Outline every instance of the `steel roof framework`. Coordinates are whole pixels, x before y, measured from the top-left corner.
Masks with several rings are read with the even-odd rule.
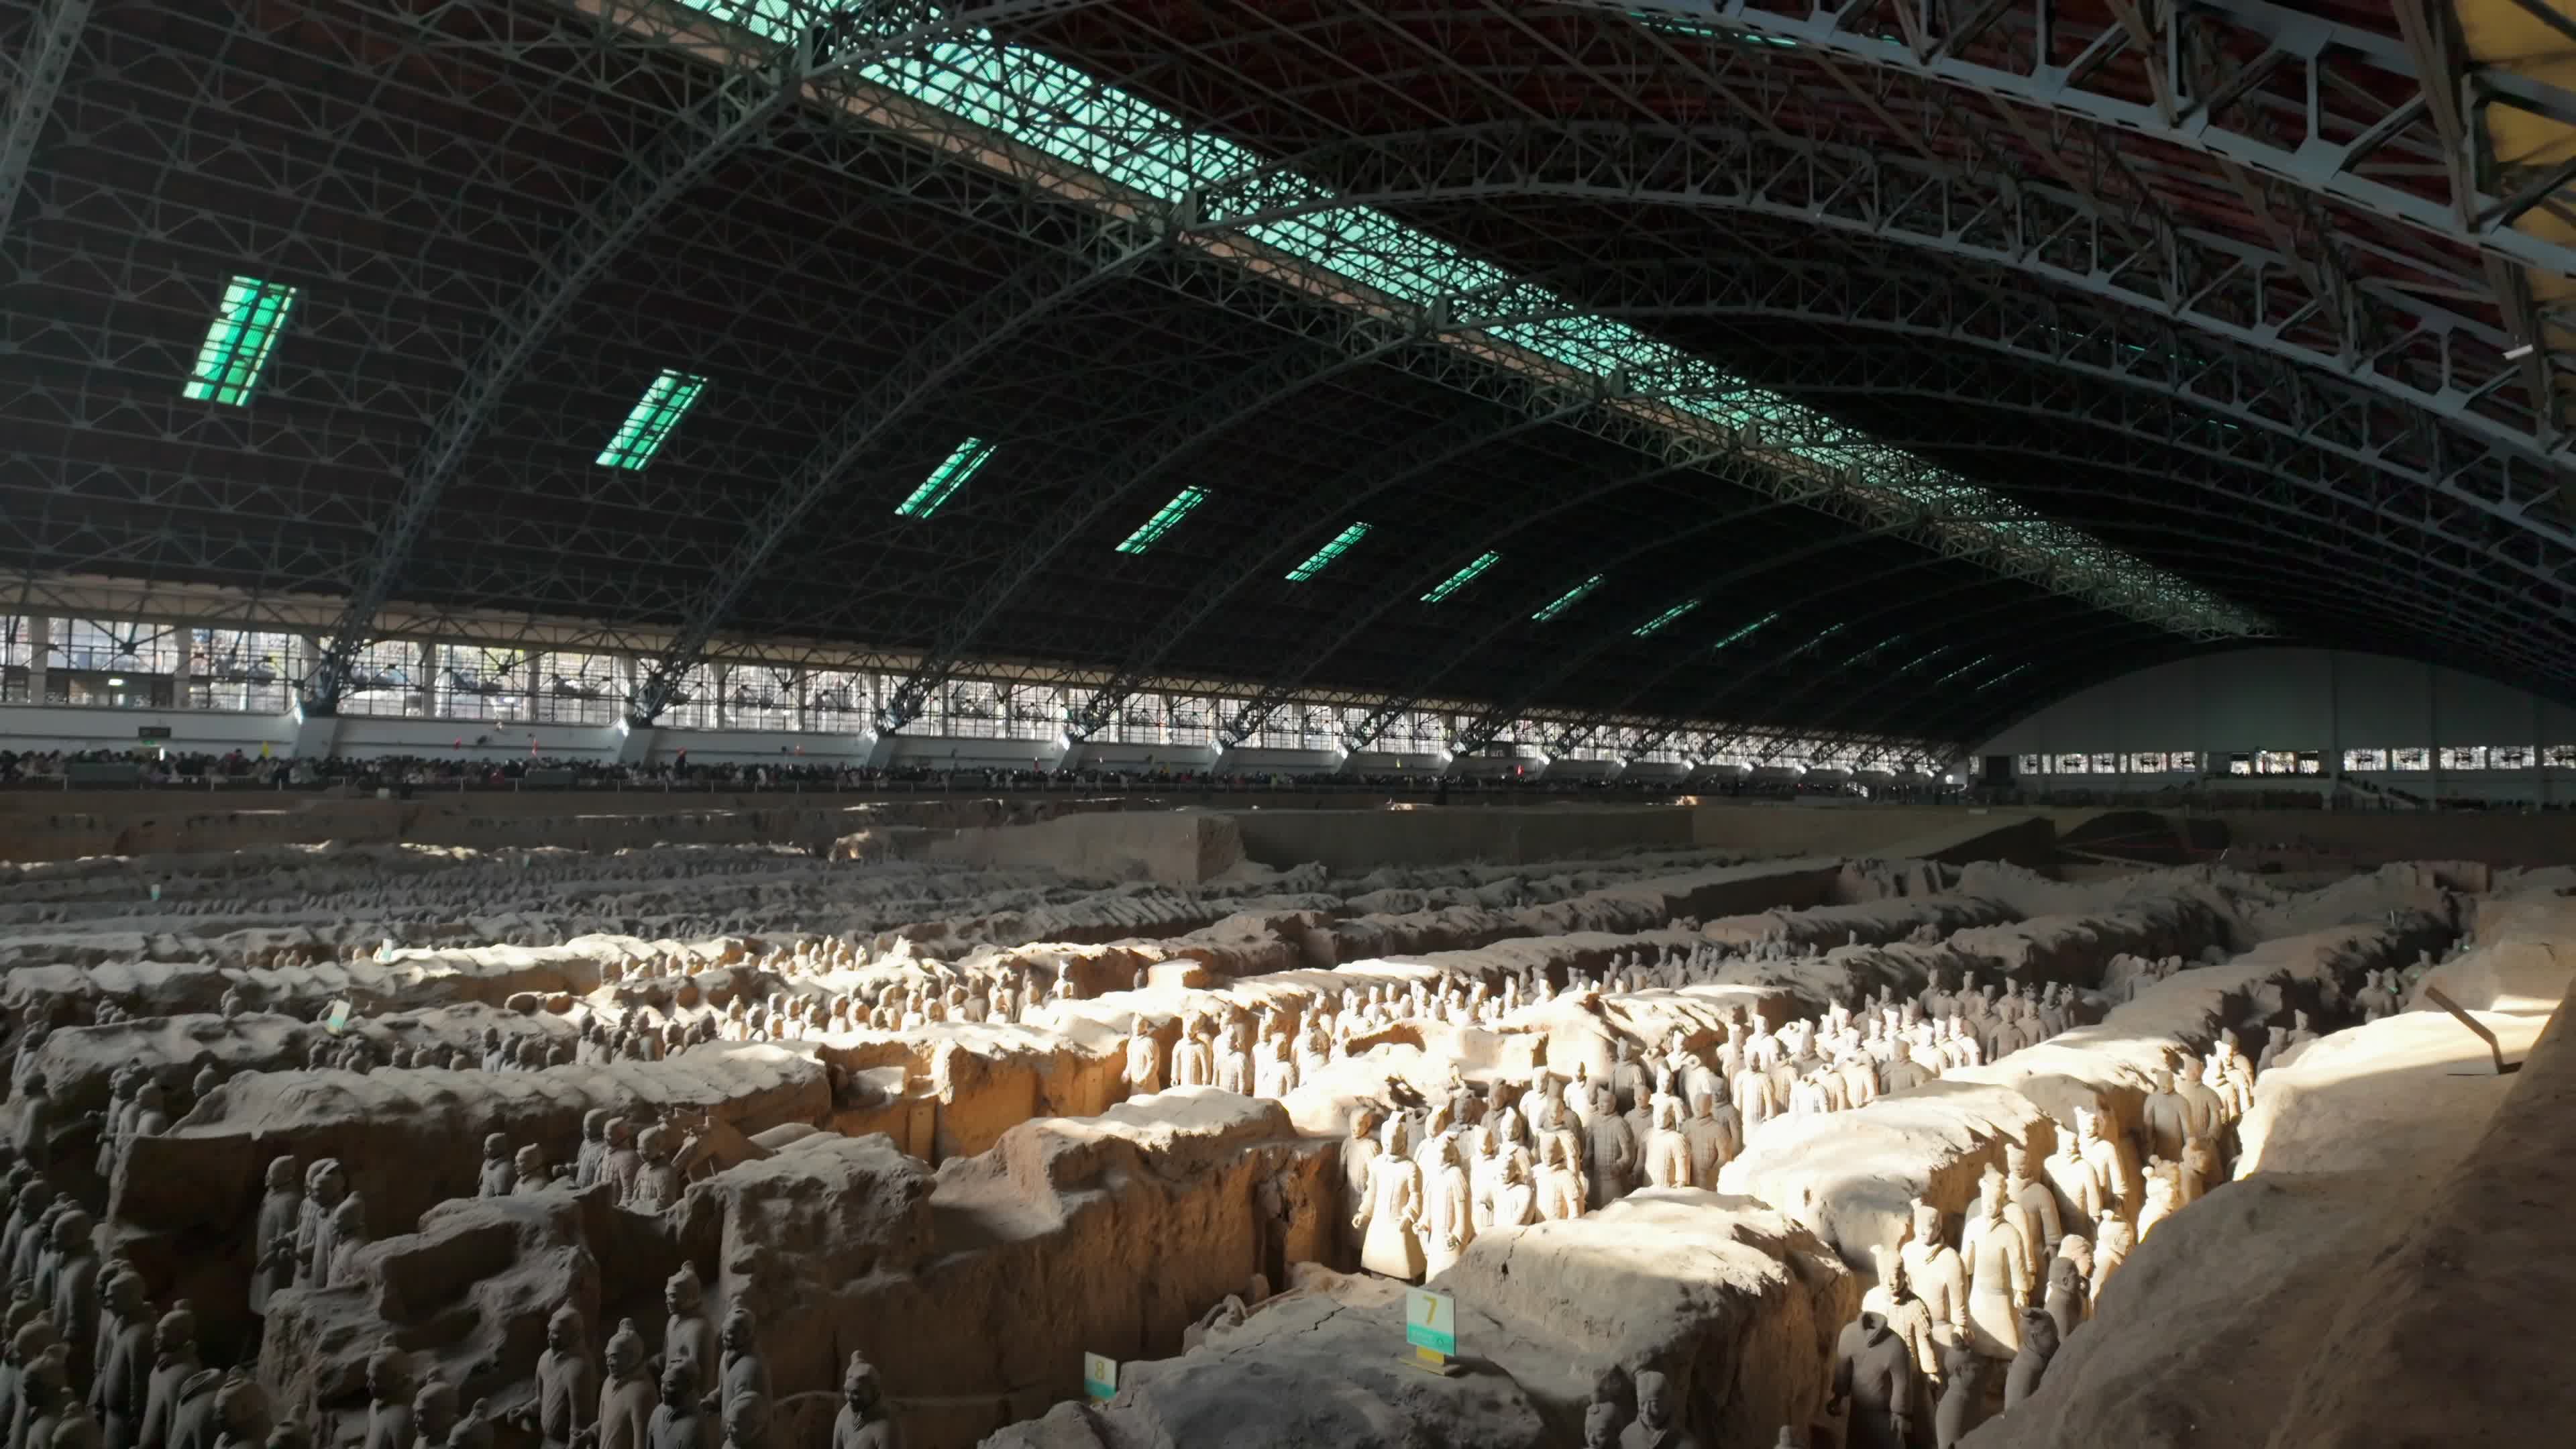
[[[985,657],[1052,660],[1103,679],[1076,732],[1166,675],[1240,679],[1252,700],[1336,692],[1400,715],[1436,660],[1496,729],[1537,709],[1670,718],[1704,695],[1676,659],[1760,611],[1739,558],[1668,562],[1630,536],[1790,500],[1811,511],[1743,542],[1785,556],[1839,529],[1858,570],[1921,573],[1926,597],[1999,566],[2038,591],[1968,719],[2030,707],[2076,663],[2108,593],[2074,581],[2065,533],[2225,598],[2294,638],[2446,655],[2562,696],[2576,675],[2565,621],[2571,532],[2546,270],[2561,265],[2550,176],[2436,171],[2452,145],[2417,77],[2440,72],[2463,108],[2560,109],[2545,86],[2463,60],[2452,32],[2243,3],[2145,8],[2142,25],[2037,2],[1981,7],[1983,25],[1917,36],[1926,8],[1861,4],[1832,33],[1740,5],[1217,3],[1188,12],[1123,0],[877,4],[817,33],[815,7],[775,0],[793,42],[750,64],[740,34],[677,4],[318,0],[262,16],[0,0],[0,35],[64,57],[49,105],[13,87],[0,158],[27,157],[0,243],[23,269],[0,293],[18,433],[0,452],[0,550],[12,566],[344,590],[343,666],[394,609],[488,602],[628,624],[664,640],[638,718],[697,664],[765,633],[850,641],[911,674],[885,724]],[[184,408],[167,397],[225,268],[270,260],[307,298],[252,407]],[[1605,480],[1552,541],[1552,571],[1418,609],[1413,573],[1495,548],[1576,476]],[[1152,103],[1160,131],[1112,136],[1101,89],[1058,99],[1064,134],[906,100],[899,85],[1058,86],[1067,72]],[[631,474],[589,463],[642,377],[675,365],[712,381],[665,453]],[[976,299],[1090,254],[1104,235],[1135,238],[1109,273],[985,348],[936,348],[995,319]],[[994,439],[993,461],[934,523],[892,522],[893,502],[967,435]],[[1179,475],[1212,475],[1208,503],[1146,557],[1110,561],[1107,548]],[[1366,507],[1368,543],[1312,584],[1272,577]],[[1610,580],[1552,633],[1517,605],[1598,571]],[[2091,501],[2049,486],[2039,456],[2091,460]],[[1710,605],[1647,641],[1627,626],[1703,595]],[[1149,188],[1132,167],[1178,153],[1203,165]],[[1835,673],[1783,665],[1830,716]],[[991,56],[1046,56],[1056,68],[995,79]],[[1900,706],[1929,719],[1945,695],[1909,678]]]

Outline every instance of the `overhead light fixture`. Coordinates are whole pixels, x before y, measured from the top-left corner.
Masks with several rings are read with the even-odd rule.
[[[2519,361],[2531,356],[2536,351],[2536,343],[2525,341],[2507,349],[2502,355],[2506,361]]]
[[[124,685],[125,681],[122,677],[116,677],[112,676],[106,681],[111,687]]]

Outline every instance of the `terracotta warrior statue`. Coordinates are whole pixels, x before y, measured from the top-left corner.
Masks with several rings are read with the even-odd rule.
[[[1381,1151],[1374,1135],[1378,1120],[1375,1111],[1360,1107],[1351,1114],[1348,1136],[1339,1147],[1339,1163],[1345,1195],[1341,1234],[1346,1252],[1345,1262],[1357,1262],[1360,1250],[1360,1230],[1354,1224],[1360,1221],[1369,1190],[1369,1167]]]
[[[1594,1206],[1604,1206],[1626,1196],[1633,1188],[1639,1150],[1627,1121],[1613,1110],[1597,1109],[1586,1127],[1585,1159],[1589,1181],[1589,1199]],[[1596,1088],[1596,1101],[1608,1094],[1608,1087]]]
[[[1568,1159],[1567,1139],[1561,1134],[1545,1134],[1539,1139],[1541,1159],[1536,1182],[1538,1212],[1544,1220],[1563,1220],[1581,1217],[1585,1211],[1585,1184],[1581,1174]]]
[[[433,1372],[418,1384],[412,1401],[411,1415],[414,1432],[414,1449],[445,1449],[460,1419],[457,1390]]]
[[[1403,1116],[1391,1115],[1383,1131],[1380,1154],[1369,1163],[1368,1191],[1352,1221],[1355,1228],[1364,1230],[1360,1263],[1365,1270],[1407,1281],[1419,1281],[1424,1266],[1423,1249],[1418,1234],[1422,1191],[1419,1171],[1406,1151]]]
[[[2008,1369],[2005,1388],[2005,1409],[2009,1412],[2038,1389],[2044,1374],[2059,1345],[2056,1326],[2045,1308],[2025,1307],[2022,1311],[2022,1328],[2020,1345]]]
[[[521,1428],[534,1432],[547,1449],[568,1449],[590,1428],[600,1401],[600,1391],[589,1355],[581,1312],[567,1303],[552,1314],[546,1328],[547,1348],[539,1357],[536,1371],[537,1401],[516,1416]]]
[[[1689,1145],[1680,1129],[1675,1102],[1668,1097],[1660,1097],[1654,1103],[1654,1125],[1647,1137],[1643,1154],[1646,1185],[1663,1188],[1686,1188],[1694,1185]]]
[[[1464,1165],[1459,1161],[1456,1134],[1445,1134],[1434,1139],[1434,1165],[1423,1177],[1419,1232],[1423,1256],[1423,1277],[1435,1276],[1455,1263],[1474,1237],[1469,1186]]]
[[[2009,1358],[2019,1349],[2019,1310],[2031,1297],[2033,1270],[2020,1232],[2005,1219],[2003,1176],[1989,1166],[1965,1236],[1966,1256],[1972,1266],[1968,1318],[1973,1343],[1990,1357]]]
[[[75,1209],[57,1220],[52,1240],[59,1259],[53,1269],[51,1317],[66,1349],[66,1362],[72,1382],[85,1390],[93,1378],[100,1335],[101,1302],[98,1287],[100,1262],[93,1239],[94,1224],[88,1213]]]
[[[152,1319],[142,1278],[130,1269],[120,1267],[110,1272],[105,1283],[106,1312],[101,1335],[105,1347],[90,1395],[90,1406],[101,1422],[102,1440],[107,1449],[136,1449],[148,1407],[149,1376],[153,1366]]]
[[[1956,1329],[1964,1340],[1968,1326],[1967,1274],[1959,1254],[1946,1243],[1940,1209],[1919,1199],[1914,1204],[1912,1236],[1900,1249],[1908,1280],[1930,1314],[1936,1329],[1945,1323]]]
[[[720,1365],[715,1330],[704,1310],[704,1288],[694,1264],[685,1264],[666,1281],[665,1300],[668,1316],[663,1342],[662,1362],[666,1366],[685,1363],[693,1376],[693,1383],[713,1384]]]
[[[509,1141],[506,1134],[495,1132],[486,1135],[483,1143],[482,1162],[479,1172],[478,1197],[510,1197],[516,1178]]]
[[[1916,1390],[1916,1366],[1912,1352],[1878,1313],[1865,1311],[1843,1330],[1837,1349],[1832,1399],[1848,1406],[1848,1449],[1906,1449]]]
[[[2051,1260],[2044,1305],[2057,1330],[2061,1342],[2089,1316],[2093,1257],[2089,1242],[2081,1236],[2070,1235],[2062,1240],[2057,1255]]]
[[[677,1204],[681,1191],[680,1174],[673,1160],[681,1145],[673,1128],[667,1125],[655,1125],[640,1134],[641,1164],[627,1205],[639,1211],[657,1213]]]
[[[1682,1428],[1675,1417],[1671,1394],[1665,1375],[1655,1370],[1643,1370],[1635,1375],[1636,1419],[1622,1432],[1619,1449],[1699,1449],[1697,1439]]]
[[[363,1449],[409,1449],[414,1439],[409,1396],[412,1390],[406,1357],[388,1342],[370,1355],[365,1368],[366,1387],[370,1403]]]
[[[1140,1012],[1134,1017],[1126,1049],[1125,1078],[1130,1096],[1150,1095],[1162,1091],[1163,1075],[1160,1045],[1149,1032],[1147,1018]]]
[[[830,1449],[900,1449],[900,1441],[893,1420],[884,1410],[882,1389],[876,1369],[862,1354],[853,1350],[842,1378],[843,1406],[835,1418]]]
[[[715,1389],[709,1397],[724,1407],[746,1397],[758,1399],[765,1408],[771,1398],[771,1380],[767,1364],[758,1346],[756,1318],[748,1307],[737,1303],[727,1314],[720,1336],[721,1359]]]
[[[1935,1410],[1936,1449],[1954,1449],[1982,1420],[1987,1359],[1957,1329],[1944,1325],[1935,1328],[1941,1337],[1940,1358],[1942,1369],[1941,1392]]]
[[[583,1431],[581,1449],[648,1449],[649,1424],[658,1393],[648,1373],[644,1342],[632,1319],[624,1319],[609,1340],[604,1353],[605,1372],[599,1394],[597,1418],[591,1428]]]
[[[647,1449],[715,1449],[712,1438],[701,1424],[699,1400],[694,1390],[695,1377],[692,1365],[684,1361],[672,1361],[661,1375],[659,1400],[650,1417],[647,1430]]]
[[[255,1221],[252,1247],[255,1257],[249,1293],[249,1310],[256,1317],[264,1318],[271,1295],[292,1285],[295,1275],[296,1231],[301,1218],[304,1196],[296,1162],[290,1155],[271,1158],[266,1171],[266,1192]],[[125,1449],[112,1443],[112,1449]]]

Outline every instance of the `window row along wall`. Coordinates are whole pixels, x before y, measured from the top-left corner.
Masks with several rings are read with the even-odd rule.
[[[2417,661],[2343,651],[2266,648],[2232,651],[2158,666],[2082,691],[2016,724],[1982,747],[1988,779],[2002,763],[2017,786],[2037,790],[2153,789],[2205,777],[2249,777],[2278,785],[2346,778],[2366,794],[2376,789],[2439,797],[2547,801],[2576,797],[2576,709],[2498,682]]]
[[[2343,749],[2341,771],[2355,774],[2544,769],[2576,771],[2576,745],[2468,745],[2462,746]],[[2198,752],[2023,754],[2014,761],[2017,776],[2200,775],[2205,771]],[[2316,776],[2330,773],[2325,752],[2316,750],[2257,750],[2208,759],[2206,772],[2236,776]]]
[[[1471,704],[1433,704],[1401,714],[1359,755],[1340,746],[1370,712],[1369,704],[1302,700],[1273,711],[1241,748],[1223,753],[1219,734],[1241,701],[1222,692],[1139,691],[1105,729],[1078,747],[1064,738],[1065,722],[1092,699],[1091,688],[1036,679],[959,678],[933,694],[920,718],[880,750],[873,721],[902,679],[891,671],[703,662],[686,675],[649,754],[710,760],[797,757],[980,768],[1212,767],[1292,773],[1428,770],[1483,776],[1688,777],[1695,773],[1778,783],[1914,774],[1931,783],[1953,767],[1942,750],[1909,742],[1826,740],[1772,729],[1710,725],[1673,732],[1644,719],[1598,728],[1556,759],[1569,720],[1542,713],[1520,719],[1474,761],[1452,761],[1444,746],[1474,715]],[[288,753],[298,734],[284,723],[324,644],[319,633],[58,615],[0,615],[0,707],[38,705],[0,719],[0,750],[130,748],[142,739],[194,750]],[[650,660],[633,650],[572,651],[435,640],[379,639],[360,653],[333,747],[339,753],[589,756],[620,753],[625,705]]]

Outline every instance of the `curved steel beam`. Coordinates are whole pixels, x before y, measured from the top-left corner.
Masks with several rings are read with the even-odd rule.
[[[1314,308],[1296,294],[1253,280],[1268,318],[1298,331],[1302,339],[1254,369],[1199,397],[1083,475],[1047,516],[1028,530],[965,604],[946,618],[924,660],[896,689],[878,715],[880,728],[892,732],[908,724],[994,618],[1065,548],[1092,529],[1111,506],[1206,442],[1310,387],[1379,362],[1430,352],[1413,368],[1443,383],[1483,395],[1496,387],[1486,350],[1476,345],[1419,347],[1482,329],[1482,323],[1457,320],[1484,314],[1488,294],[1507,283],[1437,298],[1426,304],[1371,303],[1363,307]],[[1503,370],[1526,379],[1626,401],[1622,379],[1584,379],[1565,371],[1506,365]],[[1642,399],[1692,391],[1694,383],[1637,396]]]
[[[881,730],[895,732],[916,719],[932,691],[944,683],[991,621],[1073,540],[1088,533],[1117,501],[1157,477],[1191,451],[1300,392],[1422,339],[1418,330],[1352,317],[1323,350],[1302,339],[1269,360],[1195,399],[1101,465],[1085,471],[1046,521],[1026,532],[961,609],[952,614],[921,664],[899,683],[877,716]]]
[[[2501,356],[2514,342],[2498,327],[2372,283],[2349,295],[2406,314],[2394,336],[2367,336],[2358,315],[2337,315],[2332,294],[2300,296],[2293,260],[2213,233],[2176,232],[2130,244],[2112,235],[2093,199],[2031,181],[2000,185],[1907,157],[1788,140],[1736,128],[1513,121],[1345,139],[1209,188],[1197,196],[1196,231],[1237,233],[1328,212],[1528,198],[1742,213],[1870,238],[1998,268],[2131,308],[2369,389],[2534,461],[2565,463],[2569,444],[2527,407],[2505,410],[2502,390],[2521,381],[2519,364]]]
[[[780,548],[888,436],[965,369],[1071,301],[1127,272],[1162,245],[1160,237],[1114,226],[1093,233],[1092,246],[1070,256],[1050,255],[991,290],[915,345],[895,367],[849,409],[842,424],[816,446],[786,483],[774,491],[726,563],[714,571],[687,607],[671,643],[651,664],[632,701],[628,719],[636,726],[649,724],[668,706],[687,672],[698,663],[710,638]]]
[[[24,184],[39,136],[45,127],[61,84],[67,75],[92,7],[92,0],[48,0],[22,40],[23,53],[10,64],[15,72],[9,106],[0,116],[0,237],[6,236],[13,209]]]
[[[1240,746],[1325,663],[1387,611],[1418,595],[1425,578],[1436,583],[1483,553],[1487,547],[1532,524],[1590,505],[1598,499],[1671,473],[1711,466],[1716,459],[1687,453],[1644,468],[1604,468],[1571,487],[1560,481],[1540,493],[1553,501],[1534,513],[1514,512],[1508,525],[1498,533],[1480,533],[1472,546],[1455,552],[1434,569],[1415,573],[1388,571],[1377,590],[1358,599],[1296,659],[1261,687],[1218,732],[1227,748]],[[1687,532],[1730,525],[1789,505],[1796,500],[1770,498],[1702,521]],[[1355,736],[1356,747],[1364,747],[1401,708],[1382,705]],[[1550,589],[1534,596],[1541,608],[1563,588],[1561,577]],[[1520,617],[1517,606],[1501,615],[1507,622]],[[1674,541],[1667,537],[1656,540],[1656,547]],[[1417,689],[1407,699],[1420,697]]]
[[[1208,571],[1180,605],[1166,613],[1143,635],[1107,681],[1071,715],[1067,736],[1078,743],[1114,722],[1127,699],[1146,684],[1173,649],[1211,618],[1247,584],[1278,576],[1283,565],[1313,552],[1357,507],[1480,450],[1569,417],[1598,403],[1600,395],[1531,386],[1517,401],[1521,404],[1500,425],[1481,411],[1466,412],[1447,425],[1419,435],[1391,455],[1376,455],[1274,513],[1254,537],[1269,547],[1245,567]],[[1508,389],[1522,385],[1498,372],[1494,378]]]
[[[2317,601],[2321,583],[2325,595],[2355,598],[2354,604],[2339,604],[2328,610],[2384,626],[2390,596],[2342,573],[2293,570],[2278,562],[2268,550],[2249,552],[2237,567],[2277,576],[2285,587]],[[1765,680],[1792,656],[1766,658],[1759,666],[1731,678],[1687,706],[1666,716],[1649,734],[1669,735],[1697,721],[1718,717],[1726,702]],[[2401,613],[2412,613],[2417,626],[2473,652],[2492,653],[2498,650],[2498,636],[2481,636],[2456,625],[2449,614],[2427,616],[2420,607],[2399,606]],[[2543,659],[2526,658],[2523,663],[2544,675],[2565,676],[2566,666]],[[1920,606],[1916,599],[1892,599],[1864,617]],[[1869,580],[1850,580],[1801,601],[1805,602],[1869,584]],[[2209,546],[2211,535],[2166,525],[2159,528]],[[2298,539],[2275,525],[2255,524],[2254,531]],[[1726,741],[1728,748],[1753,736],[1749,730]],[[1792,698],[1802,698],[1818,686],[1812,682]],[[2499,629],[2513,616],[2508,610],[2500,615]],[[2371,613],[2366,606],[2378,606],[2381,612]],[[2505,600],[2492,607],[2505,611]]]
[[[2278,564],[2260,549],[2248,549],[2236,568],[2279,576],[2285,585],[2309,589],[2308,607],[2386,628],[2387,599],[2362,580],[2338,573],[2318,574]],[[2402,610],[2425,641],[2441,640],[2471,653],[2495,651],[2496,643],[2451,615],[2415,607]],[[1874,697],[1904,677],[1913,693],[1899,697],[1896,707],[1854,724],[1854,735],[1882,733],[1919,698],[1945,685],[1949,675],[1908,670],[1879,682],[1860,697]],[[1810,679],[1783,702],[1796,702],[1841,679],[1838,671]],[[1753,683],[1749,678],[1711,696],[1689,711],[1692,718],[1706,718],[1731,691]],[[1718,749],[1723,752],[1765,733],[1759,726],[1729,737]],[[2007,637],[2025,626],[2026,602],[2013,617],[2002,621],[2002,634]],[[2052,639],[2048,658],[2089,651],[2067,649],[2068,640]],[[1984,618],[2015,607],[2009,600],[1963,617]],[[1911,606],[1913,601],[1895,600],[1880,606],[1868,618]],[[1761,747],[1774,752],[1792,736],[1774,733]],[[1955,631],[1960,619],[1944,620],[1944,631]]]
[[[1481,748],[1536,703],[1540,696],[1617,643],[1631,623],[1618,620],[1601,629],[1578,647],[1549,656],[1550,663],[1513,688],[1513,694],[1486,707],[1461,732],[1456,747],[1463,752]],[[1391,717],[1424,695],[1448,671],[1473,656],[1515,620],[1507,614],[1500,625],[1466,646],[1441,651],[1407,690],[1369,718]],[[2235,519],[2227,524],[2228,533],[2240,533],[2249,527],[2296,545],[2318,546],[2308,535],[2268,523]],[[1737,579],[1732,573],[1713,582],[1700,582],[1671,601],[1674,606],[1703,598]],[[2547,672],[2566,668],[2543,654],[2528,657],[2526,665]],[[2223,483],[2197,478],[2188,481],[2227,500],[2231,497]],[[2467,585],[2486,587],[2486,582],[2470,571],[2451,565]],[[2367,564],[2367,556],[2329,543],[2325,549]],[[2141,499],[2134,506],[2164,508],[2178,507],[2166,499]],[[2209,535],[2159,528],[2199,540],[2207,548]],[[2090,489],[2053,489],[2086,496]],[[1848,537],[1870,537],[1891,530],[1885,529]],[[1493,544],[1497,535],[1486,535],[1479,546]],[[1802,558],[1812,550],[1796,550],[1789,557]],[[2082,527],[2113,521],[2084,520]],[[2293,514],[2308,523],[2306,514]]]
[[[1571,291],[1611,276],[1622,284],[1605,305],[1518,299],[1494,317],[1495,326],[1530,325],[1596,315],[1641,321],[1756,318],[1853,327],[1897,336],[1948,341],[2172,399],[2203,412],[2283,438],[2328,458],[2436,492],[2576,555],[2576,528],[2534,513],[2533,506],[2558,497],[2563,471],[2492,449],[2446,450],[2430,428],[2397,437],[2376,436],[2368,398],[2331,381],[2303,386],[2294,378],[2252,376],[2224,351],[2195,357],[2179,347],[2172,333],[2117,314],[2068,314],[2028,294],[1971,286],[1935,275],[1899,277],[1801,261],[1714,258],[1632,267],[1586,265],[1563,280]],[[1530,284],[1539,296],[1554,295],[1548,280]]]
[[[772,56],[768,65],[732,73],[646,153],[635,157],[605,193],[588,205],[497,323],[405,471],[399,494],[304,691],[303,706],[308,715],[334,715],[379,611],[391,596],[440,498],[507,391],[582,292],[669,207],[768,126],[799,89],[810,57],[810,37]]]
[[[1794,13],[1752,0],[1555,0],[1552,9],[1598,12],[1607,23],[1650,25],[1689,43],[1730,44],[1735,35],[1766,37],[1834,60],[1965,89],[1991,100],[2108,126],[2283,181],[2365,214],[2385,217],[2465,248],[2563,276],[2576,276],[2576,247],[2513,226],[2520,213],[2508,199],[2476,193],[2431,197],[2361,174],[2362,164],[2427,113],[2426,83],[2401,39],[2261,0],[2204,0],[2188,6],[2115,7],[2112,24],[2051,14],[2048,42],[2034,54],[2022,27],[1995,28],[2003,12],[1991,5],[1957,10],[1863,3]],[[2263,67],[2303,73],[2309,110],[2302,116],[2257,84],[2219,80],[2177,58],[2206,45],[2259,55]],[[2520,76],[2484,76],[2476,104],[2504,103],[2563,118],[2576,115],[2576,98]],[[2128,73],[2103,63],[2124,53],[2138,58],[2153,85],[2152,100],[2142,103],[2114,89]],[[2333,116],[2322,109],[2327,96],[2346,101],[2365,97],[2376,113]],[[2267,117],[2288,110],[2299,129],[2287,139],[2273,139]],[[1899,13],[1892,25],[1872,19],[1882,8]],[[1903,45],[1880,38],[1889,29],[1905,33]]]

